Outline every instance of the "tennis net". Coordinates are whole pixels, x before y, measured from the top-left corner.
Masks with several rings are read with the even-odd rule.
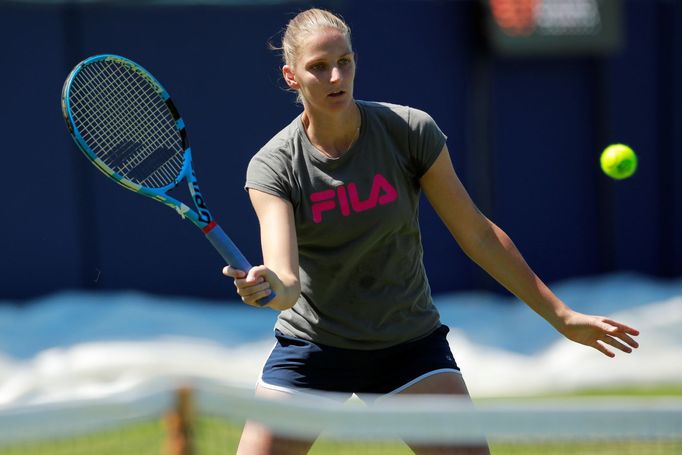
[[[408,445],[450,447],[477,446],[486,440],[494,454],[682,454],[682,397],[561,399],[485,400],[472,403],[448,397],[424,396],[401,397],[366,404],[355,399],[343,403],[331,397],[298,396],[287,400],[271,400],[254,397],[252,391],[204,381],[179,389],[175,386],[124,394],[109,398],[57,404],[35,405],[0,409],[0,455],[19,454],[226,454],[235,453],[244,421],[258,422],[280,436],[293,440],[316,440],[310,452],[314,455],[339,454],[412,454]]]

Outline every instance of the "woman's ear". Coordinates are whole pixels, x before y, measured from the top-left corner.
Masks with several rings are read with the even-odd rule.
[[[292,67],[288,65],[284,65],[282,68],[283,77],[288,87],[294,90],[298,90],[299,86],[298,82],[296,80],[294,72]]]

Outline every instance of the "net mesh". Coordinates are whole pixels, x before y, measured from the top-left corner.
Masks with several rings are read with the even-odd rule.
[[[496,401],[486,400],[474,404],[447,397],[409,397],[366,404],[356,400],[344,403],[325,397],[299,397],[289,400],[267,400],[254,397],[252,392],[223,385],[202,383],[189,389],[166,388],[132,395],[46,406],[36,405],[20,408],[0,409],[0,454],[219,454],[236,453],[244,423],[264,425],[287,442],[282,453],[294,452],[300,441],[314,441],[309,454],[411,454],[413,448],[448,448],[444,453],[457,453],[456,448],[480,446],[485,440],[494,454],[682,454],[682,398],[634,399],[630,398]]]
[[[122,60],[109,59],[94,61],[84,65],[74,78],[70,87],[69,100],[73,122],[88,147],[107,167],[135,184],[151,188],[160,188],[174,184],[184,165],[184,145],[173,115],[157,86],[143,70]]]

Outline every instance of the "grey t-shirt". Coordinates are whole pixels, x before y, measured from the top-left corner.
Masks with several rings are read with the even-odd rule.
[[[418,180],[433,163],[444,146],[446,138],[430,116],[417,109],[384,103],[356,101],[362,116],[360,135],[354,145],[338,159],[330,159],[315,148],[306,135],[300,116],[271,139],[252,159],[248,167],[245,187],[259,190],[289,200],[293,207],[299,251],[301,294],[295,306],[280,313],[275,327],[285,334],[332,346],[355,349],[380,349],[425,336],[440,325],[439,315],[433,304],[424,266],[418,215],[420,188]]]

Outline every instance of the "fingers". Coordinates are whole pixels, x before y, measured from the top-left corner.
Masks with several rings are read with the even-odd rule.
[[[638,348],[640,344],[628,335],[624,333],[613,333],[610,335],[617,337],[628,345],[633,348]]]
[[[635,336],[639,335],[639,331],[620,322],[609,319],[604,319],[603,322],[608,324],[616,328],[615,331],[620,332],[626,333]]]
[[[615,357],[615,353],[614,353],[598,342],[596,340],[591,346],[601,352],[608,357],[612,358]]]
[[[604,319],[603,321],[605,331],[610,337],[617,338],[626,344],[633,348],[639,347],[638,342],[633,339],[630,335],[636,336],[639,335],[639,331],[620,322],[609,319]],[[631,349],[626,348],[630,350],[620,349],[626,352],[631,352]]]
[[[264,266],[254,267],[248,272],[236,269],[230,266],[223,267],[223,274],[234,279],[234,283],[237,293],[241,298],[243,302],[249,305],[260,307],[261,305],[256,302],[271,294],[270,284],[263,275],[267,274],[267,270]]]
[[[262,306],[256,303],[263,298],[271,294],[270,284],[262,277],[258,277],[254,280],[244,279],[235,279],[235,285],[238,293],[244,303],[254,306]]]
[[[604,344],[611,346],[625,353],[631,353],[634,348],[638,348],[639,344],[630,335],[635,336],[639,335],[639,331],[620,322],[609,319],[603,319],[601,326],[605,333],[599,338],[594,347],[609,357],[615,357],[614,353],[604,346]]]
[[[609,345],[626,353],[630,353],[632,352],[632,348],[622,343],[621,342],[614,338],[609,336],[604,336],[600,341]]]
[[[234,268],[233,267],[228,265],[224,267],[222,271],[223,275],[234,278],[239,278],[246,277],[247,273],[244,271]]]

